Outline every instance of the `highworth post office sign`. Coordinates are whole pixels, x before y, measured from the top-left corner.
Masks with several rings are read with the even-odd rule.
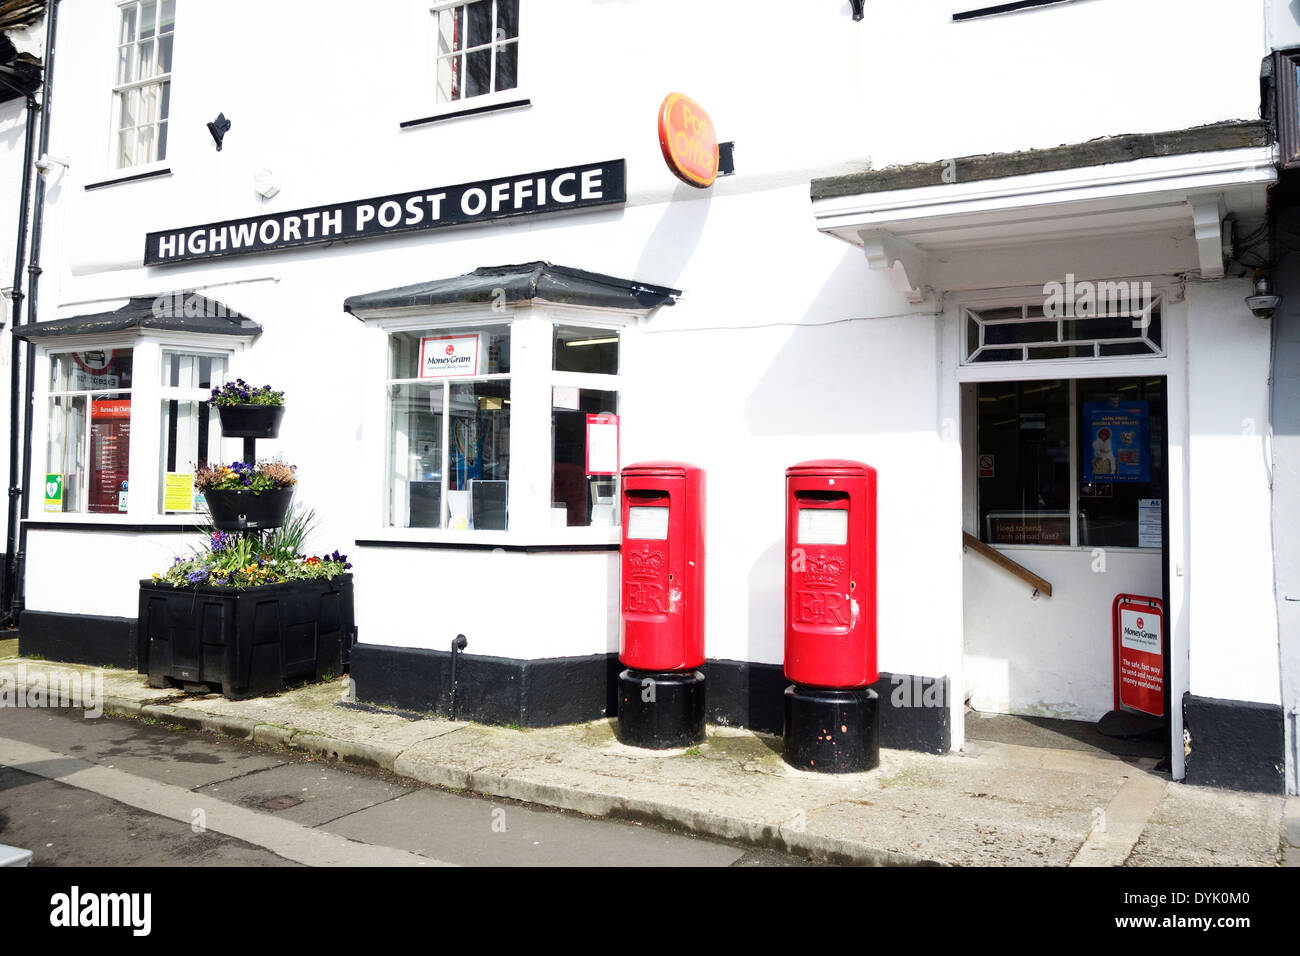
[[[626,202],[626,162],[620,159],[352,201],[150,233],[146,234],[145,266],[214,258],[438,228],[519,216],[567,211]]]

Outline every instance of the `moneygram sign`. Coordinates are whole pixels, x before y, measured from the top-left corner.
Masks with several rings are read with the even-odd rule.
[[[1113,603],[1113,618],[1116,631],[1114,645],[1116,709],[1125,708],[1163,717],[1165,682],[1164,647],[1164,619],[1162,602],[1155,598],[1122,594]]]
[[[448,227],[507,218],[559,212],[624,203],[626,199],[626,162],[621,159],[402,193],[235,220],[151,232],[146,235],[145,266],[224,257]]]
[[[480,336],[476,334],[456,336],[434,336],[421,338],[420,378],[443,378],[479,375]]]

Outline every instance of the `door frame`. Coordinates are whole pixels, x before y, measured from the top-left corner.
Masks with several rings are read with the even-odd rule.
[[[1164,509],[1165,534],[1163,567],[1167,656],[1166,690],[1168,702],[1170,769],[1174,780],[1185,777],[1184,729],[1181,702],[1190,685],[1187,557],[1189,517],[1188,491],[1189,417],[1187,361],[1187,307],[1181,280],[1167,276],[1144,276],[1132,281],[1149,281],[1162,303],[1163,356],[962,364],[964,337],[963,307],[993,307],[1043,301],[1047,297],[1043,285],[947,293],[941,317],[941,392],[938,403],[943,432],[951,433],[959,452],[962,530],[978,535],[975,493],[977,478],[974,402],[975,385],[980,382],[1102,378],[1151,375],[1165,378],[1167,416],[1166,429],[1167,499]],[[955,664],[951,707],[954,748],[965,744],[964,686],[965,598],[963,593],[963,626]]]

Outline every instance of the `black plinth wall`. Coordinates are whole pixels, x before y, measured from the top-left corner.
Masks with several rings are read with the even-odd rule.
[[[697,670],[654,672],[625,669],[618,676],[618,737],[624,744],[651,749],[666,749],[692,746],[705,740],[705,676]]]
[[[790,685],[785,691],[784,759],[793,767],[813,772],[832,773],[860,772],[874,769],[879,763],[879,696],[870,689],[829,689]]]
[[[288,684],[342,674],[355,636],[352,575],[344,574],[329,580],[298,581],[248,588],[207,587],[179,588],[141,581],[137,640],[138,672],[148,675],[151,687],[183,682],[203,682],[219,685],[226,698],[239,699],[278,691]]]

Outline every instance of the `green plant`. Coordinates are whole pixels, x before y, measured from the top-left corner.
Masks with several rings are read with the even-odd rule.
[[[278,460],[266,460],[254,464],[237,461],[230,465],[212,464],[201,466],[195,471],[195,487],[201,491],[248,491],[254,494],[290,487],[296,483],[295,467]]]
[[[238,379],[232,382],[226,382],[221,388],[213,388],[210,404],[227,406],[245,404],[275,406],[284,405],[283,392],[274,390],[268,385],[257,387],[251,386],[242,379]]]
[[[189,557],[177,556],[168,570],[152,575],[154,581],[180,587],[201,585],[236,587],[258,586],[298,580],[331,579],[353,567],[346,556],[337,551],[319,556],[304,554],[305,543],[317,523],[314,511],[302,512],[295,508],[281,527],[267,532],[249,532],[233,534],[207,527],[202,529],[206,537],[206,547],[196,549]]]

